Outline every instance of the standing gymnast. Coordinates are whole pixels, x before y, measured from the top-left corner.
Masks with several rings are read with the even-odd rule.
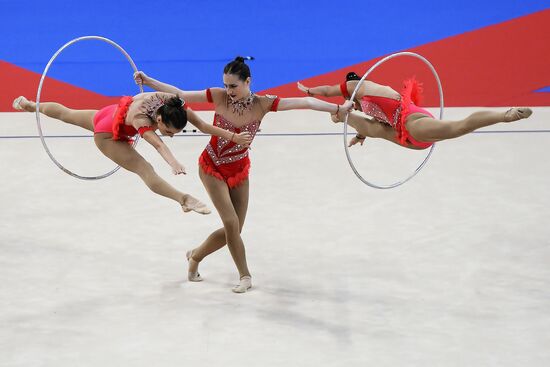
[[[356,108],[368,116],[352,113],[348,116],[348,124],[357,130],[357,135],[351,139],[349,146],[359,143],[362,145],[366,137],[382,138],[411,149],[424,149],[429,147],[435,142],[459,137],[481,128],[501,122],[511,122],[529,117],[533,111],[528,108],[512,108],[505,112],[479,111],[472,114],[464,119],[455,121],[439,120],[426,110],[419,106],[422,95],[422,89],[420,84],[413,78],[405,81],[403,91],[399,93],[390,87],[382,85],[366,80],[362,84],[356,94],[353,102]],[[310,96],[342,96],[349,100],[360,79],[355,72],[349,72],[343,84],[307,87],[298,82],[298,88]],[[345,113],[332,114],[332,121],[337,122],[345,121]]]
[[[213,136],[199,159],[199,175],[207,191],[223,222],[223,227],[211,233],[201,245],[187,253],[189,264],[188,280],[193,281],[202,281],[198,271],[199,262],[209,255],[227,244],[239,273],[239,284],[232,289],[235,293],[243,293],[251,288],[251,276],[247,265],[244,244],[240,234],[244,223],[248,205],[249,193],[249,182],[248,178],[250,165],[247,147],[235,143],[226,138]],[[134,77],[137,83],[146,85],[156,90],[173,93],[183,96],[189,102],[209,102],[215,105],[214,125],[236,133],[247,131],[254,137],[264,116],[269,112],[299,109],[310,109],[338,114],[340,111],[347,112],[353,107],[349,101],[342,105],[333,104],[309,97],[301,98],[280,98],[276,96],[259,96],[250,91],[251,77],[250,70],[243,57],[238,57],[225,66],[223,77],[224,88],[211,88],[200,91],[184,91],[149,77],[142,72],[137,72]]]
[[[118,105],[109,105],[99,110],[74,110],[54,102],[48,102],[40,103],[40,112],[50,117],[94,132],[94,140],[96,145],[103,154],[118,165],[138,175],[152,191],[162,196],[172,199],[180,204],[184,212],[194,211],[203,214],[211,213],[206,205],[189,194],[183,193],[177,190],[159,176],[148,162],[131,146],[132,138],[139,133],[147,142],[153,146],[170,166],[174,174],[185,174],[185,168],[173,155],[169,149],[155,132],[158,128],[162,135],[171,137],[183,129],[189,117],[190,122],[203,132],[209,134],[216,134],[227,139],[246,146],[251,142],[251,136],[246,133],[236,135],[203,122],[191,109],[186,108],[184,101],[174,94],[164,93],[142,93],[132,97],[126,96],[121,98]],[[37,103],[28,100],[22,95],[14,100],[13,105],[14,109],[22,111],[35,112]]]

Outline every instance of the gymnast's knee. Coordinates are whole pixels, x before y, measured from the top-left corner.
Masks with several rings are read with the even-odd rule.
[[[228,235],[235,234],[239,234],[241,229],[240,222],[238,217],[235,213],[235,215],[230,215],[222,217],[222,220],[226,234]]]

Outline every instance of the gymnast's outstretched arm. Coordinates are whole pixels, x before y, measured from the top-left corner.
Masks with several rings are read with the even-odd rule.
[[[328,112],[332,114],[338,114],[341,110],[346,112],[351,110],[353,106],[353,102],[347,101],[342,105],[326,102],[315,98],[309,97],[303,97],[301,98],[282,98],[279,103],[277,109],[279,111],[291,110],[300,109],[309,109],[319,111]]]
[[[142,71],[134,72],[134,79],[137,85],[144,85],[149,87],[157,91],[174,94],[183,99],[187,102],[193,103],[194,102],[207,102],[206,94],[204,90],[200,91],[185,91],[178,88],[174,86],[157,80],[147,75]]]
[[[297,85],[298,89],[310,96],[316,96],[314,95],[327,97],[338,96],[342,96],[341,90],[339,85],[326,85],[311,87],[307,87],[298,81]]]

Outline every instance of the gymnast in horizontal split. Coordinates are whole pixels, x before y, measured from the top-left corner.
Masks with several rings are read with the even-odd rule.
[[[518,108],[511,108],[505,112],[485,111],[478,111],[463,119],[454,121],[437,119],[429,112],[420,106],[422,97],[422,86],[414,77],[405,81],[403,90],[399,93],[390,87],[367,80],[363,81],[356,93],[353,101],[355,109],[363,113],[352,112],[348,117],[347,123],[356,130],[358,134],[349,141],[349,147],[358,143],[362,145],[367,137],[376,138],[381,138],[411,149],[426,149],[436,142],[459,137],[472,132],[480,128],[503,122],[511,122],[527,118],[532,114],[532,110],[526,107]],[[297,84],[298,88],[309,96],[320,96],[325,97],[342,96],[348,100],[360,81],[359,77],[355,72],[350,72],[343,83],[335,85],[328,85],[308,87],[301,83]],[[332,114],[332,122],[343,122],[346,116],[343,110],[336,114]]]
[[[132,146],[133,137],[139,133],[143,139],[154,147],[171,168],[174,174],[185,174],[185,168],[174,156],[168,147],[155,131],[159,130],[162,135],[171,137],[183,129],[188,120],[204,133],[220,136],[230,141],[246,146],[251,142],[251,136],[246,132],[238,134],[205,123],[191,110],[178,95],[167,93],[141,93],[133,97],[127,96],[121,98],[118,104],[109,105],[99,110],[82,110],[70,109],[59,103],[51,102],[43,102],[39,104],[40,112],[47,116],[85,129],[94,133],[95,144],[104,155],[123,168],[138,175],[153,192],[178,202],[184,212],[194,211],[201,214],[209,214],[210,211],[205,204],[189,194],[180,192],[159,176],[152,167]],[[21,95],[13,101],[13,108],[20,111],[35,112],[37,104]]]

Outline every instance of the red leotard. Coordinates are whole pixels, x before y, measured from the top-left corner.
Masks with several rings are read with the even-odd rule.
[[[208,144],[199,158],[199,164],[204,172],[226,182],[229,188],[233,188],[249,178],[250,161],[247,148],[228,140],[217,136],[212,136]],[[230,121],[217,112],[214,117],[213,125],[237,134],[244,132],[248,132],[254,138],[261,124],[261,120],[254,120],[242,126],[237,127]],[[276,96],[269,110],[276,111],[280,99]],[[208,102],[212,102],[210,89],[206,90]]]
[[[144,126],[137,129],[132,126],[125,123],[126,117],[130,106],[133,102],[133,97],[127,96],[123,96],[119,101],[118,105],[110,105],[103,108],[96,113],[93,119],[94,129],[94,133],[110,133],[113,135],[112,139],[116,140],[132,142],[132,138],[139,133],[141,137],[147,131],[155,130],[153,126]],[[153,120],[153,115],[160,106],[164,104],[164,100],[153,94],[143,106],[144,114]]]
[[[392,126],[396,132],[398,142],[402,145],[410,144],[423,149],[429,147],[434,143],[417,141],[410,135],[406,127],[406,121],[407,117],[414,113],[421,113],[429,116],[433,118],[432,114],[426,110],[418,106],[422,96],[422,87],[414,77],[404,81],[404,87],[400,94],[402,99],[398,100],[386,97],[374,96],[363,96],[360,101],[361,107],[364,113]],[[346,81],[339,86],[344,97],[350,98],[347,88]]]

